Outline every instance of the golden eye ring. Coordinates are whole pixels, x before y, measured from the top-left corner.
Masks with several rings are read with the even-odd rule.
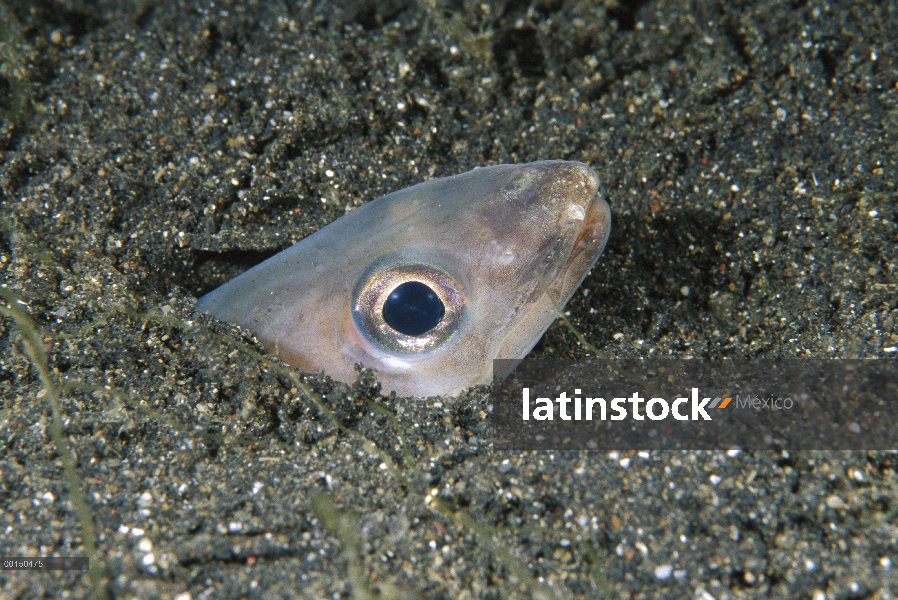
[[[431,264],[422,263],[388,266],[381,263],[368,271],[360,278],[353,295],[352,316],[357,329],[371,342],[391,352],[402,354],[421,354],[446,345],[455,335],[464,316],[468,298],[458,279],[444,269]],[[391,305],[399,301],[399,296],[410,296],[414,298],[411,302],[424,303],[424,324],[416,323],[409,329],[416,334],[410,335],[399,330],[406,329],[396,317],[391,317]],[[412,306],[413,311],[418,307]]]

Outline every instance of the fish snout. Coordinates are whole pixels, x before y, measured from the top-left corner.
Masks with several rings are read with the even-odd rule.
[[[566,178],[569,196],[568,216],[571,228],[575,232],[563,268],[551,287],[553,294],[563,305],[587,276],[604,249],[610,232],[611,222],[610,207],[600,194],[598,176],[594,170],[581,163],[573,163],[570,167],[571,175]]]
[[[550,161],[543,163],[535,163],[535,167],[542,169],[538,184],[532,185],[533,195],[539,202],[545,214],[541,215],[542,228],[530,228],[542,232],[542,256],[545,264],[540,272],[558,300],[563,304],[586,276],[603,250],[610,231],[611,216],[608,204],[601,196],[599,189],[600,183],[597,173],[585,163],[567,161]]]

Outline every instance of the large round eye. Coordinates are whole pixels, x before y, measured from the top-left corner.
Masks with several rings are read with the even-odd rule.
[[[412,336],[419,336],[434,328],[445,315],[445,306],[438,296],[430,287],[418,281],[409,281],[398,286],[389,294],[383,308],[383,316],[388,325],[401,334]]]
[[[357,285],[354,293],[352,309],[353,319],[360,332],[371,341],[384,348],[399,353],[420,353],[443,345],[451,339],[457,331],[466,303],[466,297],[458,280],[441,268],[425,264],[394,266],[377,265],[364,274]]]

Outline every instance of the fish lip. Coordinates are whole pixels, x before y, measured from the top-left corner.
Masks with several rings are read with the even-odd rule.
[[[584,252],[588,252],[594,255],[593,263],[604,250],[610,232],[611,218],[610,208],[602,196],[597,184],[596,190],[587,206],[583,222],[574,241],[567,263],[573,262]]]
[[[554,240],[543,247],[542,261],[531,265],[528,278],[521,281],[521,294],[515,309],[515,316],[497,336],[492,357],[519,361],[530,352],[589,273],[604,249],[610,232],[611,218],[610,209],[600,192],[600,181],[594,170],[582,163],[557,164],[553,176],[557,178],[559,187],[549,190],[555,198],[564,197],[566,202],[554,212],[559,221],[559,229]],[[574,204],[582,211],[582,215],[569,212]]]
[[[552,176],[564,189],[555,189],[550,193],[563,195],[567,200],[555,211],[561,229],[553,239],[544,241],[541,261],[535,264],[516,310],[519,315],[541,306],[547,291],[559,308],[564,306],[588,274],[605,247],[610,227],[610,211],[600,192],[600,181],[595,171],[585,164],[576,162],[560,162],[552,166]]]
[[[579,178],[579,185],[586,188],[586,192],[578,197],[574,194],[567,207],[568,217],[572,213],[582,211],[582,221],[579,226],[566,228],[547,257],[559,251],[565,252],[564,260],[557,263],[551,260],[542,274],[553,295],[561,304],[565,303],[585,278],[605,248],[610,230],[611,220],[610,208],[601,193],[599,176],[590,166],[578,162],[564,164],[565,179],[574,181],[574,191]]]

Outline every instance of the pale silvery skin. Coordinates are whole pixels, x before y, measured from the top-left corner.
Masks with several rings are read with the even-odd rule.
[[[606,245],[611,221],[609,206],[598,194],[598,177],[591,168],[579,162],[545,161],[519,165],[497,165],[418,184],[369,202],[199,299],[198,308],[250,330],[268,350],[289,365],[308,372],[321,372],[350,384],[358,377],[354,365],[359,362],[376,370],[384,392],[408,396],[456,395],[468,387],[490,381],[493,358],[519,359],[526,356],[558,314],[538,279],[540,274],[559,305],[566,303],[593,266]],[[387,325],[382,316],[383,301],[393,288],[410,279],[421,281],[434,289],[446,306],[446,316],[433,330],[416,337],[404,336]]]

